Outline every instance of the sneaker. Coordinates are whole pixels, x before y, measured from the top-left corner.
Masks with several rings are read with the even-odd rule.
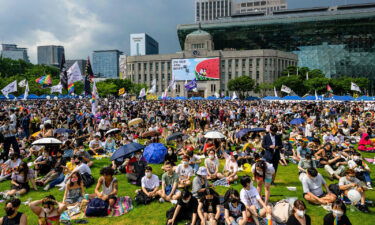
[[[171,200],[171,203],[175,205],[176,205],[178,201],[176,200]]]
[[[63,187],[59,188],[59,191],[64,191],[65,190],[65,186],[61,186]]]
[[[44,188],[44,189],[42,190],[47,191],[50,189],[50,185],[48,183]]]
[[[243,171],[243,167],[242,166],[238,168],[238,171]]]
[[[166,202],[165,201],[163,198],[159,198],[159,202],[162,203]]]

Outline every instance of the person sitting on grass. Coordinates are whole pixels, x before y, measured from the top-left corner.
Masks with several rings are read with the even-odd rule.
[[[259,193],[255,187],[253,186],[251,178],[249,176],[245,176],[243,177],[242,177],[240,182],[243,187],[240,192],[240,196],[241,202],[245,205],[247,218],[248,218],[252,217],[255,222],[256,225],[260,225],[260,223],[258,217],[263,217],[267,216],[271,214],[271,207],[266,205],[259,194]]]
[[[45,191],[49,190],[51,186],[53,187],[57,184],[61,183],[62,182],[64,178],[58,180],[58,179],[63,172],[63,168],[60,166],[52,169],[51,170],[49,173],[47,173],[45,177],[40,178],[36,180],[36,184],[39,186],[45,186],[44,189]],[[49,184],[52,183],[52,181],[53,183],[53,186]],[[54,182],[55,180],[57,180],[57,182]]]
[[[160,183],[158,176],[152,173],[152,167],[150,166],[146,166],[145,169],[145,176],[142,178],[141,183],[141,190],[138,190],[138,195],[142,195],[144,196],[146,200],[142,203],[147,204],[149,203],[158,196],[158,194]]]
[[[179,164],[175,170],[179,177],[179,182],[178,187],[180,188],[184,188],[190,186],[191,184],[190,178],[193,176],[193,171],[192,167],[189,166],[189,160],[190,160],[189,156],[185,155],[182,158],[181,164]]]
[[[332,204],[332,211],[333,212],[326,214],[323,220],[324,224],[322,225],[352,225],[349,219],[346,214],[346,207],[342,200],[338,199]]]
[[[225,176],[228,183],[231,183],[237,180],[238,178],[237,172],[238,170],[237,155],[238,157],[237,152],[231,152],[231,154],[229,155],[225,152],[223,152],[223,155],[226,161],[225,160],[224,172],[224,176]]]
[[[8,160],[1,164],[1,168],[0,182],[5,180],[10,179],[12,172],[13,169],[18,167],[21,163],[22,161],[18,153],[11,153]]]
[[[302,183],[302,179],[306,176],[308,168],[317,168],[316,163],[312,158],[312,155],[310,154],[306,154],[305,157],[300,160],[298,164],[299,174],[299,179]]]
[[[8,196],[21,195],[25,194],[29,192],[30,188],[29,182],[31,183],[35,191],[37,189],[34,178],[34,171],[28,167],[27,163],[26,162],[22,162],[13,172],[11,176],[11,185],[12,189],[11,190],[6,192],[7,197]]]
[[[179,222],[185,220],[190,221],[192,221],[188,224],[195,225],[198,219],[197,211],[198,207],[198,201],[193,195],[192,197],[192,193],[185,189],[182,193],[181,197],[182,198],[178,200],[176,207],[175,207],[171,209],[167,212],[167,225],[175,225]]]
[[[58,225],[60,224],[59,220],[62,213],[67,209],[67,205],[60,203],[56,201],[54,196],[53,195],[49,195],[41,200],[37,200],[30,203],[29,205],[32,212],[37,216],[38,216],[38,225]]]
[[[217,225],[220,217],[220,201],[219,196],[212,188],[208,188],[203,192],[201,194],[200,200],[198,206],[198,214],[202,225],[210,224],[211,225]]]
[[[264,184],[265,198],[265,202],[267,205],[270,195],[270,188],[273,176],[275,172],[273,165],[265,161],[261,160],[258,160],[252,167],[252,172],[254,175],[254,177],[257,182],[257,189],[260,194],[262,191],[263,184]]]
[[[208,176],[207,177],[208,180],[213,180],[220,179],[224,177],[221,173],[217,172],[219,171],[219,162],[218,158],[217,158],[214,150],[210,150],[208,153],[208,158],[205,159],[205,166],[207,169]]]
[[[5,211],[6,215],[5,216],[0,218],[0,225],[27,225],[27,218],[26,214],[19,212],[18,211],[21,202],[19,199],[15,198],[6,201],[5,206]]]
[[[177,203],[177,201],[181,196],[181,192],[177,189],[179,177],[178,176],[173,170],[173,167],[171,162],[167,162],[164,164],[164,168],[166,172],[162,175],[162,189],[158,191],[158,195],[162,197],[159,200],[160,202],[169,201],[173,203]]]
[[[69,205],[74,205],[78,203],[82,202],[84,194],[84,186],[81,175],[77,172],[74,172],[70,177],[66,186],[65,193],[64,192],[63,202]]]
[[[304,199],[313,204],[314,204],[321,205],[319,204],[325,205],[333,202],[337,199],[335,194],[330,192],[325,180],[324,179],[321,174],[319,174],[317,170],[314,168],[309,168],[307,171],[307,176],[305,176],[302,180],[302,185],[304,194],[303,195]],[[327,193],[323,192],[322,186],[323,187],[324,186],[327,192]]]
[[[225,197],[224,209],[225,209],[224,215],[226,224],[231,225],[246,225],[247,221],[246,208],[244,204],[240,201],[240,195],[238,191],[233,189],[230,189],[226,192]]]
[[[357,208],[361,211],[366,213],[370,212],[365,202],[366,198],[365,196],[365,192],[367,188],[363,182],[361,182],[357,177],[356,179],[356,174],[354,170],[352,169],[347,169],[345,172],[345,176],[340,178],[339,183],[339,187],[341,191],[343,191],[345,196],[347,196],[348,192],[353,189],[358,191],[361,195],[361,200],[360,204],[357,205]]]
[[[82,144],[77,147],[79,148],[76,148],[74,152],[74,156],[80,156],[89,167],[92,167],[94,163],[92,160],[91,156],[87,150],[86,152],[83,144]]]
[[[306,206],[304,202],[300,200],[296,200],[293,205],[293,211],[292,215],[290,215],[287,221],[286,225],[311,225],[311,220],[310,216],[306,214]]]
[[[207,176],[208,175],[206,167],[203,167],[203,166],[199,168],[196,174],[196,176],[193,180],[192,185],[192,193],[194,197],[198,197],[200,193],[205,191],[207,187],[213,186],[208,183]]]
[[[372,182],[371,181],[370,173],[371,171],[369,167],[365,162],[365,161],[361,159],[361,155],[359,152],[355,152],[351,157],[351,160],[348,161],[348,167],[356,172],[356,177],[362,181],[366,183],[368,189],[371,190],[373,189],[371,185]]]
[[[101,136],[100,133],[96,133],[94,136],[94,137],[89,143],[89,150],[90,154],[96,155],[101,154],[105,152],[101,142],[100,139]]]
[[[126,176],[129,182],[138,186],[140,186],[142,177],[145,175],[145,167],[147,166],[147,162],[143,156],[141,151],[137,152],[136,152],[132,158],[130,160],[128,159],[125,160],[124,165],[126,168]]]
[[[109,167],[105,167],[100,170],[100,174],[101,176],[98,180],[97,184],[95,188],[95,196],[105,201],[108,200],[109,196],[117,196],[118,192],[118,182],[116,178],[114,176],[114,172],[113,168]]]

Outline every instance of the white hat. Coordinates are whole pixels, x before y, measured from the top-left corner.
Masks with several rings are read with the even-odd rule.
[[[207,168],[202,166],[201,168],[200,166],[196,174],[202,176],[207,176],[208,175],[207,170]]]
[[[96,132],[94,136],[97,137],[95,136],[101,137],[101,136],[100,132],[97,132],[97,134]]]

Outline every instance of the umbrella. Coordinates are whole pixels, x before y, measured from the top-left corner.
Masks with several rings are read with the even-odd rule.
[[[217,131],[211,131],[207,132],[204,136],[205,138],[212,139],[222,139],[226,137],[221,133]]]
[[[182,137],[184,134],[180,132],[175,132],[177,133],[174,133],[170,135],[166,138],[166,141],[170,141],[175,140],[179,138],[183,138]]]
[[[125,157],[133,153],[143,149],[145,148],[145,146],[137,143],[136,142],[132,142],[132,143],[127,144],[121,147],[117,150],[115,151],[111,157],[111,160],[116,160],[116,159]]]
[[[160,134],[160,132],[155,130],[150,131],[146,132],[141,135],[143,138],[150,137],[159,136]]]
[[[68,129],[64,128],[59,128],[57,129],[56,129],[54,133],[57,134],[69,133],[73,133],[73,130]]]
[[[136,125],[143,122],[143,119],[140,118],[136,118],[128,122],[128,125],[131,126]]]
[[[159,143],[153,143],[149,145],[144,149],[143,155],[147,162],[150,163],[159,164],[163,162],[166,154],[167,154],[167,149],[163,144]]]
[[[63,143],[59,140],[55,138],[42,138],[38,140],[37,140],[32,143],[32,145],[59,145]]]
[[[115,129],[111,129],[106,132],[105,135],[106,136],[110,134],[116,134],[121,132],[122,131],[118,128],[113,128]]]
[[[267,130],[264,128],[253,128],[249,130],[251,131],[249,132],[264,132]]]
[[[298,125],[303,123],[306,121],[302,118],[296,118],[291,121],[290,122],[291,125]]]
[[[247,134],[251,132],[249,128],[246,128],[242,129],[238,132],[236,133],[235,137],[237,138],[241,138]]]

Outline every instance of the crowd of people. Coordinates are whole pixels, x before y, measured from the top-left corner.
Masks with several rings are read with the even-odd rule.
[[[321,205],[330,212],[315,225],[351,224],[346,214],[346,204],[354,204],[362,213],[368,213],[366,193],[372,189],[371,170],[358,150],[372,152],[375,148],[374,118],[375,104],[362,102],[328,103],[319,102],[289,103],[254,101],[132,101],[120,99],[99,99],[97,113],[91,113],[91,105],[87,100],[71,99],[67,100],[26,101],[0,101],[0,162],[1,168],[0,181],[10,180],[10,188],[0,193],[6,201],[5,208],[6,215],[0,219],[0,225],[27,224],[27,215],[18,211],[20,203],[19,197],[31,191],[46,190],[57,188],[64,192],[63,199],[57,200],[52,195],[29,203],[30,210],[38,217],[39,225],[59,224],[61,214],[70,207],[76,206],[81,209],[96,201],[104,202],[108,211],[104,214],[110,216],[120,198],[118,191],[126,187],[117,185],[120,175],[124,174],[130,185],[139,186],[133,202],[147,205],[153,201],[170,202],[175,205],[167,212],[166,224],[176,224],[180,221],[187,221],[191,224],[217,224],[240,225],[251,223],[258,225],[274,219],[275,202],[270,200],[273,187],[277,185],[278,166],[290,167],[290,176],[297,176],[304,195],[289,204],[294,209],[284,223],[288,225],[312,225],[311,217],[306,214],[307,205]],[[168,147],[161,168],[164,172],[161,177],[153,173],[156,165],[148,164],[140,149],[125,157],[116,158],[100,171],[100,177],[93,176],[91,169],[96,166],[96,160],[105,156],[110,156],[122,147],[133,143],[140,143],[146,145],[153,143],[163,143]],[[63,144],[49,145],[32,145],[34,141],[52,137],[58,139]],[[352,190],[357,191],[361,199],[357,202],[351,202],[349,194]],[[220,196],[216,190],[217,185],[227,187],[226,195]],[[222,137],[209,138],[206,134],[210,132],[220,133]],[[87,193],[85,188],[96,184],[94,193]],[[167,137],[179,133],[172,141]],[[232,187],[238,184],[242,186],[241,190]],[[288,164],[296,164],[298,169],[293,168]],[[326,179],[334,182],[328,186]],[[138,123],[129,123],[136,118]],[[117,132],[107,132],[115,128]],[[319,168],[326,173],[319,173]]]

